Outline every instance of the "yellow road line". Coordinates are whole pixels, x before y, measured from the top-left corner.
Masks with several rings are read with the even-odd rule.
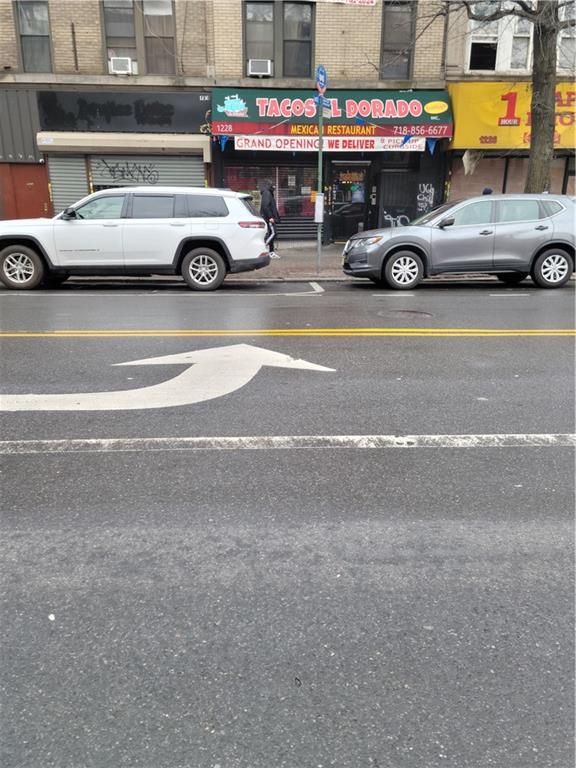
[[[48,331],[12,331],[0,332],[0,338],[82,338],[93,337],[97,338],[168,337],[244,337],[248,336],[303,337],[495,337],[544,336],[549,337],[576,336],[576,329],[512,329],[452,328],[376,328],[315,328],[293,329],[252,329],[246,330],[224,329],[100,329],[75,329]]]

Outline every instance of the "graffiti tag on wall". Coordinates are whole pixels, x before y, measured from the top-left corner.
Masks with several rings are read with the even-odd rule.
[[[410,222],[410,217],[404,214],[400,214],[396,216],[394,216],[385,210],[384,209],[383,214],[384,227],[399,227],[408,225]]]
[[[435,191],[434,187],[432,183],[420,183],[417,198],[417,211],[420,215],[426,213],[433,208]]]
[[[159,180],[159,173],[155,163],[146,163],[126,161],[114,162],[108,162],[103,159],[99,159],[95,165],[94,172],[103,177],[107,177],[116,182],[137,183],[153,185],[157,184]]]

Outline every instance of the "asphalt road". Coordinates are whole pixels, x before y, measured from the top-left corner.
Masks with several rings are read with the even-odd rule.
[[[182,290],[177,283],[73,281],[57,292],[0,293],[2,391],[7,395],[97,392],[154,388],[203,364],[115,364],[245,343],[333,370],[263,366],[239,388],[218,398],[165,409],[2,412],[3,569],[0,762],[4,768],[409,768],[526,768],[536,766],[566,768],[574,762],[573,550],[574,452],[556,437],[574,432],[574,337],[561,333],[573,327],[574,285],[558,291],[538,291],[528,283],[511,289],[492,282],[425,285],[411,295],[394,294],[358,284],[266,284],[232,285],[208,297]],[[338,444],[341,436],[437,436],[444,447],[362,447],[361,441]],[[205,391],[233,381],[237,370],[206,367]],[[470,448],[445,436],[496,435],[494,445]],[[205,438],[200,449],[184,439]],[[536,433],[549,443],[529,444]],[[317,441],[303,448],[303,435]]]

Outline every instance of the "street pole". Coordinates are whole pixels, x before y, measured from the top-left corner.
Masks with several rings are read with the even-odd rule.
[[[323,202],[323,106],[322,101],[323,97],[321,95],[318,110],[319,118],[318,123],[319,131],[318,154],[318,183],[317,196],[318,194]],[[317,273],[320,273],[321,265],[322,241],[322,222],[317,222],[317,260],[316,269]]]
[[[322,237],[322,230],[324,215],[323,172],[323,140],[324,96],[327,87],[328,79],[325,67],[319,64],[316,69],[316,85],[318,92],[316,100],[318,112],[318,180],[315,209],[315,220],[317,224],[317,263],[316,265],[317,273],[320,273],[321,265]]]

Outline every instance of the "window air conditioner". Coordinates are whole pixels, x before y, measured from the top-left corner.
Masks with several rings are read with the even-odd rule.
[[[111,57],[109,60],[109,69],[110,73],[115,74],[123,74],[128,75],[132,74],[132,59],[128,57]]]
[[[273,63],[271,60],[261,59],[250,59],[248,62],[248,76],[255,77],[269,77],[273,76]]]

